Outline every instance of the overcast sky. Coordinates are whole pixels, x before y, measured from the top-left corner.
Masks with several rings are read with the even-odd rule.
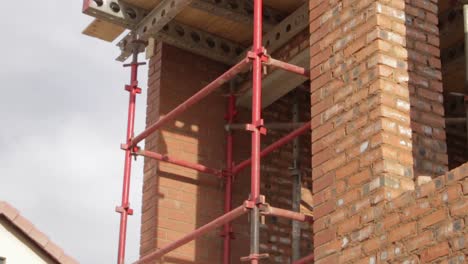
[[[128,94],[123,87],[129,80],[129,72],[113,59],[119,54],[115,45],[85,36],[80,33],[93,19],[81,13],[82,0],[43,0],[22,2],[14,1],[3,1],[0,23],[2,30],[0,49],[2,53],[0,77],[1,92],[0,101],[0,199],[9,202],[70,255],[85,264],[116,263],[119,216],[113,209],[120,204],[124,153],[118,148],[125,138],[126,117]],[[136,213],[130,220],[127,251],[128,261],[138,259],[142,169],[141,159],[133,169],[131,203]],[[146,88],[138,98],[137,131],[141,131],[144,125],[144,113],[146,102]],[[141,81],[146,84],[146,69],[141,69]]]

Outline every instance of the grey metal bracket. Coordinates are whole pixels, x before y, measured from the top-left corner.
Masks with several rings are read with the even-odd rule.
[[[231,64],[236,57],[243,52],[246,47],[231,41],[183,24],[175,21],[172,21],[159,32],[155,34],[156,38],[166,43],[185,50],[188,50],[196,54],[207,57],[216,61],[227,64]]]
[[[132,54],[131,41],[137,39],[147,41],[151,36],[177,47],[212,59],[227,64],[233,64],[236,57],[244,51],[246,47],[239,44],[198,29],[177,22],[172,19],[184,6],[188,5],[192,1],[182,0],[163,1],[157,8],[150,12],[134,6],[130,5],[123,1],[93,0],[85,0],[84,12],[93,16],[124,27],[128,29],[134,29],[130,33],[121,40],[117,45],[121,50],[121,55],[116,59],[119,61],[124,61]],[[209,7],[208,3],[204,3],[205,8]],[[199,2],[207,2],[210,0],[202,0]],[[118,2],[118,8],[114,5]]]
[[[273,28],[263,37],[263,43],[269,54],[272,54],[284,45],[295,36],[309,26],[308,1],[294,12]],[[246,56],[247,52],[251,50],[251,48],[249,48],[236,59],[236,62],[239,61]]]
[[[129,29],[133,29],[148,13],[148,11],[138,7],[130,4],[124,1],[106,0],[84,0],[83,9],[83,13],[109,22]]]

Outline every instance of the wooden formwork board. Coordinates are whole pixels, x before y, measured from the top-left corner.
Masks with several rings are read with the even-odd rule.
[[[189,7],[186,7],[175,19],[176,21],[205,31],[224,38],[242,44],[248,45],[252,37],[252,26],[231,20],[206,12]],[[110,42],[115,40],[124,30],[122,27],[96,19],[83,31],[84,34]],[[302,5],[306,0],[264,0],[265,5],[282,12],[290,13]],[[162,0],[128,0],[126,2],[148,10],[151,10],[157,6]]]

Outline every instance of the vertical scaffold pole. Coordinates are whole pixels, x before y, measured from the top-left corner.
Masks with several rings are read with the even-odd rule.
[[[251,200],[257,204],[251,211],[251,233],[250,256],[251,264],[258,264],[259,249],[260,247],[259,221],[260,213],[258,205],[260,197],[260,171],[261,159],[260,155],[261,149],[261,134],[263,129],[262,110],[262,57],[264,54],[263,42],[262,38],[263,30],[263,0],[254,0],[253,51],[252,49],[253,59],[253,75],[252,108],[252,125],[251,154],[252,158],[251,171]]]
[[[141,88],[138,87],[138,67],[144,63],[138,63],[138,56],[142,43],[135,41],[133,44],[133,58],[132,63],[128,65],[124,65],[125,67],[130,66],[131,72],[130,84],[125,86],[125,90],[129,92],[128,120],[127,127],[126,143],[122,147],[125,151],[125,159],[124,172],[122,196],[122,201],[120,206],[115,209],[121,215],[120,222],[119,236],[118,255],[118,264],[125,264],[125,255],[126,239],[128,215],[132,215],[133,211],[130,207],[129,199],[132,161],[132,150],[129,145],[134,135],[135,107],[136,109],[136,95],[141,93]]]
[[[292,183],[292,211],[296,212],[300,212],[301,192],[301,184],[302,180],[300,168],[300,138],[296,137],[293,141],[293,160],[291,169]],[[301,238],[301,223],[293,220],[292,223],[292,229],[291,236],[292,262],[297,261],[301,256],[301,250],[300,246]],[[299,123],[299,90],[296,90],[294,100],[295,100],[292,113],[293,117],[292,119],[293,123]]]
[[[226,160],[225,191],[224,212],[229,213],[232,209],[232,201],[233,167],[233,134],[231,130],[228,130],[226,137]],[[230,222],[229,222],[224,225],[224,232],[223,230],[224,241],[223,264],[231,264],[231,246],[232,232],[231,228],[232,226]],[[226,120],[228,124],[233,124],[236,114],[236,98],[234,94],[231,94],[228,98],[228,104],[227,109]]]

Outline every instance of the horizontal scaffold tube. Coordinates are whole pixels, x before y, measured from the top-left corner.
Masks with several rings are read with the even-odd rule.
[[[266,148],[261,152],[261,157],[263,157],[269,154],[279,148],[285,145],[291,141],[295,138],[311,130],[311,122],[309,121],[303,125],[298,129],[295,130],[289,134],[272,144]],[[236,174],[250,165],[252,161],[253,160],[249,159],[242,162],[235,167],[232,174]]]
[[[194,240],[210,231],[219,227],[227,223],[232,221],[248,212],[249,210],[244,203],[244,205],[240,206],[228,213],[199,228],[188,234],[182,238],[170,244],[165,247],[154,252],[133,263],[136,264],[150,263],[162,257],[166,254]]]
[[[203,173],[210,174],[217,176],[222,176],[222,171],[211,168],[208,167],[201,164],[193,163],[169,157],[169,156],[158,153],[153,152],[144,150],[140,150],[135,153],[136,155],[154,159],[159,161],[168,163],[195,170],[196,171]]]
[[[301,213],[274,207],[267,205],[262,205],[261,208],[261,213],[264,215],[268,215],[280,217],[301,222],[307,222],[311,223],[313,222],[313,218],[312,216]]]
[[[310,73],[308,69],[294,65],[289,63],[274,59],[270,57],[266,63],[267,65],[282,69],[290,72],[295,73],[299,75],[302,75],[307,78],[310,79]]]
[[[305,124],[306,123],[268,123],[263,126],[269,130],[286,130],[295,129],[299,128]],[[227,131],[234,130],[247,130],[248,124],[229,124],[225,126],[225,127]]]
[[[250,63],[250,59],[246,57],[246,58],[241,61],[219,77],[215,80],[203,88],[194,95],[178,106],[173,110],[163,117],[160,118],[157,122],[150,126],[145,130],[141,133],[132,139],[131,144],[127,147],[131,148],[134,147],[150,135],[175,118],[180,114],[184,112],[189,108],[203,99],[217,89],[240,73],[244,71]]]
[[[310,255],[305,257],[301,259],[294,262],[292,263],[295,264],[304,264],[313,263],[314,261],[314,254],[312,254]]]

